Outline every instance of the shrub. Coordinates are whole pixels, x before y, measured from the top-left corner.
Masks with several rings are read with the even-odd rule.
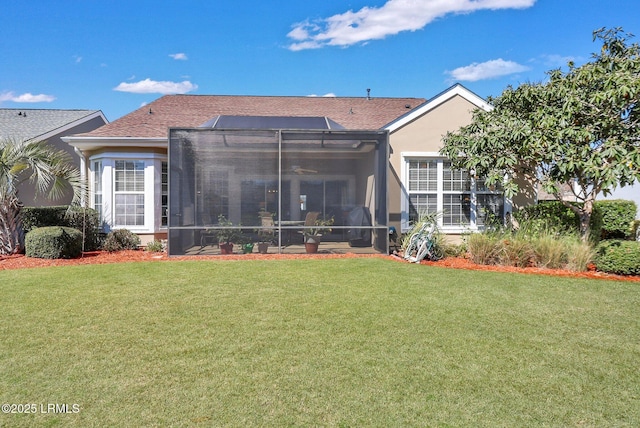
[[[139,237],[135,234],[127,229],[119,229],[109,232],[103,245],[103,249],[110,252],[137,249],[141,242]]]
[[[534,205],[524,207],[513,213],[514,217],[518,223],[527,223],[529,228],[535,233],[536,229],[550,231],[555,233],[568,234],[578,233],[580,228],[580,220],[578,215],[560,201],[544,201]],[[591,234],[590,239],[594,242],[598,242],[600,238],[602,225],[602,216],[600,206],[596,203],[594,205],[590,223]]]
[[[25,237],[25,244],[26,256],[30,257],[50,259],[69,258],[74,258],[80,256],[82,252],[82,233],[76,229],[59,226],[49,226],[47,227],[39,227],[29,232]]]
[[[623,275],[640,275],[640,243],[636,241],[608,240],[600,243],[596,250],[596,266],[599,271]]]
[[[565,237],[563,240],[567,254],[567,260],[566,269],[573,271],[586,271],[589,264],[591,264],[594,258],[594,251],[592,246],[588,243],[584,242],[576,236],[572,237]]]
[[[538,222],[538,227],[549,228],[553,229],[559,232],[574,232],[579,231],[579,227],[580,223],[579,218],[576,213],[558,201],[545,201],[537,204],[524,207],[518,210],[513,213],[515,219],[520,223],[524,223],[531,222],[535,220]]]
[[[39,227],[56,226],[69,226],[65,221],[65,213],[67,212],[68,206],[52,206],[50,207],[24,207],[21,211],[21,218],[24,230],[27,233],[34,229]]]
[[[605,200],[594,203],[601,215],[602,223],[601,239],[628,239],[632,237],[632,225],[634,222],[637,210],[636,202],[629,200]]]
[[[100,248],[102,241],[102,226],[98,212],[94,209],[77,206],[55,206],[51,207],[24,207],[21,212],[21,216],[25,233],[40,227],[57,226],[69,227],[80,230],[83,234],[84,238],[84,251],[92,251]]]
[[[516,235],[511,237],[507,237],[499,241],[498,263],[502,265],[520,267],[528,267],[535,263],[535,252],[531,243],[527,240]]]
[[[536,266],[554,269],[558,269],[564,267],[568,262],[568,256],[564,240],[558,238],[558,237],[551,234],[542,234],[533,240],[533,249],[535,254]]]
[[[152,242],[146,245],[146,251],[151,252],[161,252],[165,251],[165,244],[160,240],[155,240]]]
[[[83,232],[84,240],[84,251],[93,251],[99,249],[102,244],[102,226],[99,213],[95,210],[90,208],[85,208],[78,206],[72,206],[66,211],[64,219],[66,224],[65,225],[79,230]]]
[[[474,263],[488,265],[497,264],[502,250],[501,240],[495,234],[485,233],[475,233],[469,235],[467,238],[467,246],[470,257]]]

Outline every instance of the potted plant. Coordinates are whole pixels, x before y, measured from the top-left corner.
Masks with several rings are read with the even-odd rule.
[[[260,219],[262,228],[257,230],[258,238],[258,252],[265,255],[268,251],[269,245],[273,242],[274,238],[274,231],[273,227],[274,225],[273,214],[262,210],[259,214]]]
[[[224,216],[221,213],[218,217],[218,226],[222,228],[212,230],[216,237],[217,237],[221,253],[222,254],[232,254],[233,250],[234,242],[237,242],[240,237],[240,228],[233,228],[233,223]]]
[[[249,254],[253,252],[254,244],[252,240],[248,237],[243,234],[241,234],[238,239],[237,242],[240,246],[241,250],[243,254]]]
[[[322,236],[325,233],[331,232],[330,226],[334,224],[334,218],[333,217],[326,219],[316,219],[312,227],[306,227],[303,232],[304,239],[305,249],[307,253],[317,253],[319,244],[320,244]]]

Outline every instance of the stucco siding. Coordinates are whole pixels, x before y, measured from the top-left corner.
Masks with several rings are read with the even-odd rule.
[[[473,111],[477,106],[460,96],[455,96],[390,134],[390,145],[391,149],[390,160],[389,189],[389,198],[390,208],[389,212],[390,224],[400,231],[401,201],[402,195],[401,174],[402,152],[414,152],[437,153],[442,146],[442,138],[447,132],[456,130],[470,123]]]

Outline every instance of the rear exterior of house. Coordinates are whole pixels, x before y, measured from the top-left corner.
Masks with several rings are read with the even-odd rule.
[[[317,212],[334,220],[330,239],[349,241],[349,230],[372,229],[371,245],[383,252],[389,226],[405,232],[420,212],[442,212],[441,228],[452,236],[482,227],[486,210],[500,217],[511,211],[512,201],[505,201],[499,190],[484,188],[482,181],[450,169],[448,161],[438,154],[444,134],[469,123],[473,109],[490,108],[481,98],[457,84],[430,100],[415,98],[344,98],[177,95],[165,96],[107,125],[87,133],[68,136],[63,139],[81,154],[81,164],[92,189],[90,205],[98,210],[111,228],[126,228],[140,235],[144,243],[168,237],[181,252],[203,241],[198,237],[217,224],[220,215],[250,232],[259,220],[259,212],[266,211],[273,215],[280,226],[277,233],[302,232],[301,224],[307,212]],[[349,213],[363,210],[369,214],[371,224],[353,225]]]

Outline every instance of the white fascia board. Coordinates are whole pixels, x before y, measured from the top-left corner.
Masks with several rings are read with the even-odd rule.
[[[97,117],[102,118],[105,124],[109,123],[105,116],[103,115],[102,111],[96,111],[96,112],[66,124],[60,127],[47,132],[37,136],[30,139],[36,141],[43,141],[48,139],[54,136],[62,133],[74,127],[82,124]]]
[[[489,112],[493,107],[483,99],[459,84],[452,87],[433,99],[426,102],[409,113],[388,125],[384,129],[392,133],[409,123],[413,121],[452,98],[456,96],[460,96],[479,108]]]
[[[165,138],[117,137],[62,137],[63,141],[81,150],[92,150],[105,147],[150,148],[162,148],[167,149],[168,145],[168,141],[166,137]]]

